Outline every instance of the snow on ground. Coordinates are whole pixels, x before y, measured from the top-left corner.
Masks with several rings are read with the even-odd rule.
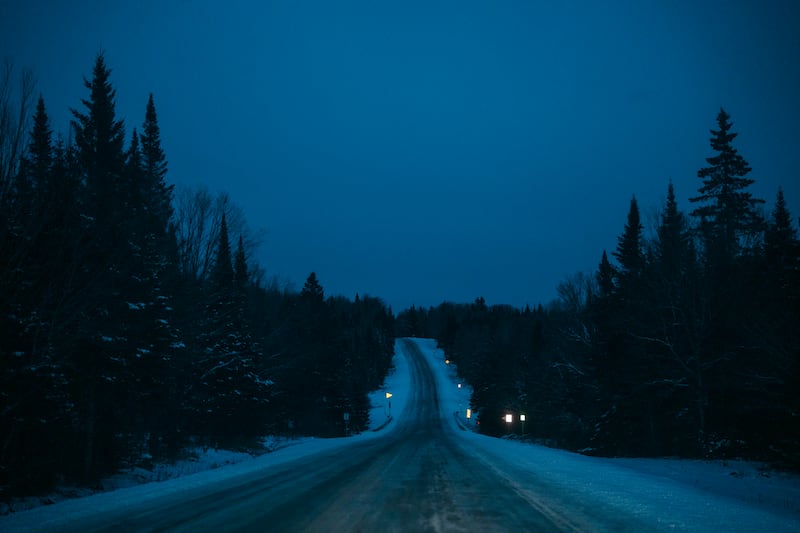
[[[139,467],[127,469],[101,480],[99,484],[99,491],[104,492],[127,488],[151,482],[159,482],[239,463],[254,458],[254,454],[241,451],[196,447],[185,451],[185,457],[172,463],[155,463],[151,469]],[[0,515],[9,513],[22,511],[74,498],[89,496],[97,492],[87,488],[62,487],[44,496],[14,499],[10,504],[0,504]],[[273,452],[285,447],[297,444],[306,439],[291,439],[279,436],[270,436],[262,439],[263,453]]]
[[[661,527],[692,531],[800,531],[800,476],[768,470],[758,463],[667,459],[609,459],[586,456],[532,444],[484,436],[471,431],[458,431],[470,447],[489,464],[513,461],[515,469],[523,469],[589,502],[613,507]],[[459,387],[454,365],[446,365],[443,352],[437,349],[435,340],[417,339],[418,344],[434,369],[443,412],[454,428],[476,429],[466,421],[466,408],[469,404],[470,390],[466,386]]]
[[[393,361],[394,366],[387,377],[382,388],[370,394],[371,408],[369,429],[361,434],[346,438],[319,439],[307,437],[296,439],[271,438],[264,443],[272,452],[254,457],[250,454],[226,450],[200,449],[193,450],[192,458],[169,465],[157,465],[152,471],[137,469],[103,480],[104,492],[92,494],[86,489],[70,489],[47,497],[17,501],[14,508],[5,511],[19,511],[0,517],[0,530],[6,533],[33,529],[55,520],[77,519],[102,511],[122,508],[149,501],[154,501],[168,495],[258,472],[314,454],[350,445],[354,442],[377,438],[393,428],[403,414],[411,384],[408,364],[405,357],[396,355]],[[386,391],[391,393],[391,408],[386,398]]]
[[[444,364],[444,355],[431,340],[415,339],[434,369],[440,401],[445,417],[479,459],[488,465],[513,463],[513,467],[563,490],[588,505],[599,505],[633,515],[664,528],[694,531],[800,531],[800,477],[768,471],[753,463],[639,459],[606,459],[586,456],[531,444],[487,437],[460,428],[474,429],[474,419],[465,419],[471,390],[465,385],[459,388],[454,366]],[[398,350],[393,369],[382,388],[369,396],[372,403],[370,430],[350,438],[324,439],[300,439],[272,452],[253,458],[246,454],[207,451],[198,457],[194,466],[180,464],[157,474],[161,479],[182,475],[165,481],[147,483],[66,501],[0,517],[0,530],[6,532],[27,530],[55,520],[76,519],[105,510],[117,509],[156,500],[172,494],[258,472],[314,454],[347,446],[360,440],[377,438],[394,427],[403,415],[411,384],[408,363]],[[392,393],[390,409],[385,392]],[[118,480],[118,486],[127,482]]]
[[[371,404],[369,430],[373,431],[391,426],[399,414],[403,413],[408,399],[411,385],[411,378],[409,372],[409,366],[406,358],[396,353],[393,359],[393,366],[386,378],[382,387],[376,391],[370,393],[369,398]],[[392,394],[390,398],[386,398],[386,393]]]

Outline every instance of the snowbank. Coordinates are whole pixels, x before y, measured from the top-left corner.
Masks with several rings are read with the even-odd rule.
[[[758,463],[661,459],[608,459],[586,456],[532,444],[484,436],[470,431],[457,431],[464,443],[488,465],[505,464],[512,470],[523,470],[540,479],[571,494],[578,494],[590,505],[610,506],[663,528],[695,531],[800,531],[800,476],[770,471]],[[458,379],[453,365],[446,365],[443,352],[437,349],[435,340],[416,340],[435,373],[443,413],[456,430],[465,424],[465,412],[470,392],[466,386],[458,387]]]
[[[0,517],[0,531],[6,532],[39,529],[49,522],[75,520],[102,511],[124,508],[209,484],[220,483],[240,476],[257,474],[278,465],[319,453],[351,445],[355,442],[377,438],[394,427],[403,416],[411,384],[408,363],[400,350],[393,360],[394,369],[388,375],[382,388],[370,395],[371,406],[369,430],[353,437],[326,439],[305,438],[297,439],[270,438],[265,444],[272,452],[255,457],[246,453],[225,450],[195,449],[189,459],[170,465],[158,465],[151,471],[137,468],[103,480],[104,492],[92,494],[88,489],[65,489],[45,497],[17,500],[12,508],[4,510],[13,513]],[[392,393],[390,409],[386,397],[386,391]]]

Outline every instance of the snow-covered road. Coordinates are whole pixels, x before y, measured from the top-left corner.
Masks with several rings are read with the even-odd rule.
[[[62,503],[0,518],[1,531],[442,531],[800,531],[799,487],[796,477],[758,478],[728,475],[723,466],[681,461],[629,461],[592,458],[536,446],[486,437],[461,429],[465,421],[457,422],[469,399],[469,389],[456,386],[454,374],[431,340],[402,339],[397,342],[396,369],[386,388],[393,393],[391,411],[387,404],[377,409],[394,417],[382,430],[347,439],[316,439],[239,464],[160,483],[154,483]]]

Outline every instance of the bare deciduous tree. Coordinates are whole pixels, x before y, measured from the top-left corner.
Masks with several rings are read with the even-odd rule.
[[[18,171],[20,161],[24,153],[25,141],[29,121],[34,105],[35,80],[32,71],[27,69],[23,70],[19,78],[18,90],[14,90],[14,67],[11,61],[6,58],[0,73],[0,206],[7,201],[12,182]]]
[[[593,277],[582,272],[579,272],[567,277],[557,285],[557,291],[559,298],[558,303],[563,310],[576,314],[583,310],[588,303],[592,295],[597,293],[596,282]]]
[[[214,195],[206,188],[201,186],[196,188],[181,187],[176,190],[173,220],[176,228],[181,270],[188,276],[197,281],[206,280],[212,268],[219,236],[221,220],[224,212],[228,228],[229,234],[238,240],[238,235],[242,236],[246,257],[251,257],[253,250],[261,243],[262,231],[252,232],[247,223],[242,209],[231,201],[227,193],[221,192]],[[252,268],[252,272],[260,272],[257,268]]]

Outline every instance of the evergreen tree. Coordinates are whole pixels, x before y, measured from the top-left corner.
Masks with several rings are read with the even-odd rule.
[[[30,142],[27,154],[27,159],[37,175],[42,176],[46,175],[52,164],[53,155],[52,132],[43,97],[39,96],[36,111],[34,116]]]
[[[623,233],[618,239],[618,243],[617,248],[614,254],[620,265],[619,274],[621,284],[626,285],[631,281],[639,277],[642,273],[644,265],[644,258],[642,242],[642,228],[638,206],[635,196],[630,201],[630,207]]]
[[[113,217],[117,212],[115,198],[123,170],[124,160],[123,148],[124,138],[124,125],[122,120],[117,120],[115,110],[116,91],[112,86],[110,80],[111,70],[106,67],[103,54],[99,54],[96,59],[91,81],[84,79],[84,85],[90,92],[89,100],[81,100],[87,110],[83,113],[73,109],[72,113],[75,118],[72,123],[79,160],[83,170],[88,193],[87,204],[87,215],[94,218],[97,229],[117,221]],[[110,244],[106,239],[102,244]]]
[[[37,220],[41,215],[41,205],[46,195],[45,189],[53,162],[53,152],[52,133],[43,97],[41,95],[38,100],[26,156],[22,160],[20,173],[15,183],[17,188],[16,199],[22,212],[19,214],[25,214]]]
[[[220,225],[219,238],[216,252],[215,261],[211,276],[212,290],[224,292],[229,290],[234,280],[234,274],[227,225],[226,216],[223,212]]]
[[[272,383],[258,363],[261,353],[254,340],[246,319],[245,299],[236,284],[232,262],[226,218],[224,214],[221,221],[214,265],[209,283],[206,310],[200,341],[201,356],[193,362],[193,381],[190,392],[191,402],[190,408],[195,424],[193,429],[214,443],[234,442],[238,439],[259,436],[266,430],[266,408]]]
[[[122,220],[128,228],[129,233],[134,233],[133,246],[137,255],[142,253],[141,246],[144,240],[145,230],[142,223],[142,214],[145,197],[141,187],[144,171],[138,133],[134,127],[126,157],[125,171],[119,185],[118,194],[124,207],[124,216]]]
[[[165,154],[161,146],[160,133],[153,96],[151,92],[148,100],[141,138],[144,173],[146,179],[144,186],[150,200],[149,211],[154,218],[158,229],[165,229],[173,213],[171,202],[174,186],[166,183],[165,178],[167,171],[167,163]]]
[[[247,284],[249,276],[242,236],[240,235],[237,248],[234,259],[234,273],[236,285],[239,289],[245,288]]]
[[[606,251],[604,249],[602,256],[596,275],[599,291],[599,297],[603,298],[612,295],[615,289],[614,279],[616,276],[616,272],[614,268],[609,262]]]
[[[668,191],[666,203],[657,232],[656,257],[660,266],[660,274],[675,283],[680,277],[687,255],[689,244],[689,235],[687,229],[687,224],[684,216],[678,209],[672,182],[669,182]]]
[[[324,291],[317,278],[315,272],[311,272],[308,277],[301,292],[301,296],[310,300],[320,302],[324,301]]]
[[[125,391],[132,378],[130,363],[135,356],[136,343],[127,336],[127,319],[134,309],[141,309],[143,301],[131,298],[132,282],[137,275],[129,231],[135,225],[130,218],[133,207],[131,178],[123,149],[124,124],[116,118],[115,105],[116,92],[110,82],[110,72],[101,53],[96,59],[91,80],[83,80],[90,94],[83,102],[86,111],[73,110],[73,126],[77,159],[82,179],[85,184],[85,196],[81,205],[83,226],[81,233],[89,237],[82,245],[83,250],[81,283],[83,287],[84,311],[77,334],[79,340],[72,355],[70,367],[73,374],[74,403],[80,411],[79,419],[84,433],[83,479],[87,482],[115,469],[127,443],[122,442],[128,434]]]
[[[691,215],[701,217],[706,223],[707,234],[705,235],[707,250],[719,260],[725,261],[737,255],[741,246],[740,239],[755,234],[761,229],[762,221],[756,210],[757,205],[764,201],[754,198],[747,188],[755,181],[746,177],[752,169],[744,158],[732,144],[738,134],[731,131],[730,115],[721,108],[717,118],[718,130],[711,130],[710,145],[717,154],[706,159],[709,166],[698,170],[697,175],[703,182],[698,190],[699,195],[690,199],[691,202],[702,204],[693,210]]]
[[[770,264],[779,271],[790,270],[796,270],[800,267],[798,263],[799,255],[797,230],[793,227],[791,215],[786,204],[782,188],[779,187],[775,207],[771,214],[771,218],[767,225],[765,233],[765,251],[766,257]]]

